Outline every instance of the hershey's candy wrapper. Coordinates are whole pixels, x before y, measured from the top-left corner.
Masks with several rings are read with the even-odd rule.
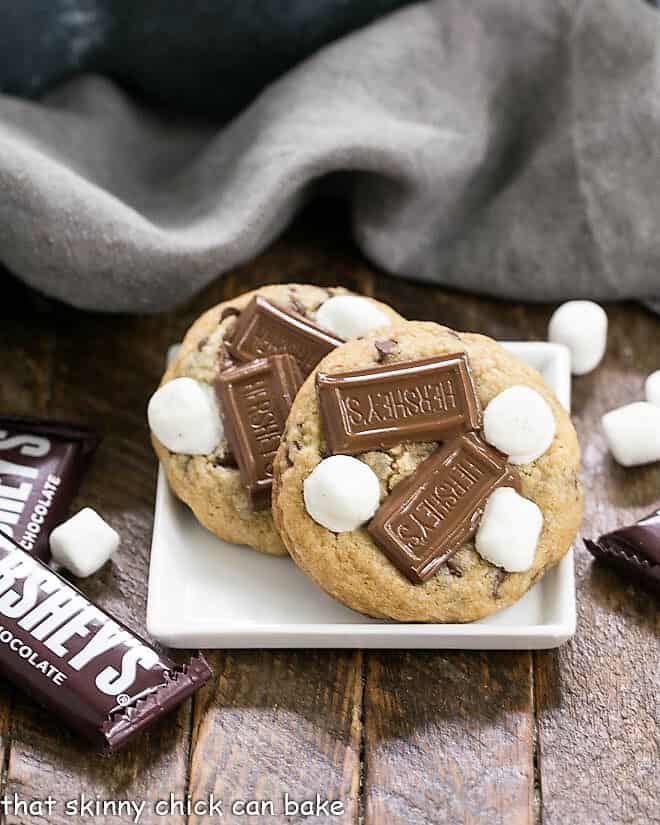
[[[660,510],[657,510],[635,523],[602,535],[597,541],[585,540],[585,545],[596,559],[615,569],[621,574],[648,589],[660,594]]]
[[[211,677],[211,671],[202,656],[193,657],[186,665],[178,666],[86,598],[82,593],[36,558],[0,534],[0,677],[8,679],[42,705],[59,716],[102,751],[113,752],[122,747],[139,732],[176,707]]]
[[[98,436],[91,430],[77,425],[42,419],[12,416],[0,416],[0,531],[16,541],[26,551],[44,560],[49,558],[49,536],[53,529],[67,517],[70,506],[99,441]]]

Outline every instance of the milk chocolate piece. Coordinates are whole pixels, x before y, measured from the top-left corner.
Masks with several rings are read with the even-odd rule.
[[[467,356],[460,353],[333,374],[317,373],[316,384],[324,432],[331,453],[352,455],[386,448],[403,442],[445,441],[461,433],[481,428],[481,410],[474,386]]]
[[[634,524],[623,527],[601,536],[596,542],[585,539],[585,545],[596,559],[615,569],[623,575],[639,584],[660,594],[660,508]]]
[[[429,579],[475,532],[488,496],[499,486],[518,486],[518,477],[507,465],[505,456],[471,432],[457,437],[437,450],[417,468],[411,476],[399,483],[381,505],[368,527],[368,531],[390,560],[414,583],[421,583]]]
[[[0,531],[16,541],[27,551],[45,560],[49,558],[49,536],[53,529],[67,517],[70,506],[99,441],[98,436],[91,430],[77,425],[34,418],[11,416],[0,416]]]
[[[319,327],[300,315],[288,311],[271,303],[261,296],[255,296],[238,319],[228,347],[230,353],[237,361],[246,362],[258,358],[287,353],[295,357],[304,378],[310,373],[322,358],[338,345],[343,344],[344,340]]]
[[[242,483],[246,489],[252,510],[264,509],[269,506],[272,483],[273,460],[281,440],[289,410],[302,381],[302,377],[296,360],[291,355],[277,355],[225,370],[218,375],[216,387],[225,427],[225,434],[239,468]]]
[[[113,752],[122,747],[139,732],[176,707],[212,676],[202,656],[193,657],[186,665],[179,666],[91,602],[78,589],[0,533],[0,677],[6,678],[50,711],[58,715],[101,750]]]

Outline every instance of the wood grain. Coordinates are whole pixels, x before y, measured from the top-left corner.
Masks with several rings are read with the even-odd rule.
[[[365,699],[365,825],[429,825],[433,823],[477,823],[523,825],[533,822],[532,796],[534,775],[531,658],[528,653],[406,654],[369,655]]]
[[[273,802],[273,813],[267,811],[256,821],[272,823],[302,821],[303,817],[293,815],[290,820],[284,817],[284,795],[295,801],[312,800],[318,793],[322,799],[342,802],[343,814],[323,815],[310,821],[343,825],[357,822],[360,772],[361,710],[362,699],[361,654],[357,652],[262,652],[214,655],[211,660],[217,679],[200,693],[195,705],[194,740],[190,776],[190,789],[194,798],[203,799],[212,793],[226,802],[225,822],[245,822],[237,810],[232,816],[231,806],[238,801],[264,800]],[[204,823],[203,817],[193,817],[190,823]]]
[[[579,542],[577,549],[578,631],[575,640],[557,651],[537,655],[538,734],[544,825],[562,825],[568,822],[599,824],[660,822],[659,742],[660,652],[660,616],[657,599],[597,564]],[[607,360],[596,373],[574,381],[574,415],[583,450],[586,511],[582,535],[591,537],[633,521],[660,505],[660,465],[625,470],[615,464],[608,454],[600,426],[600,416],[609,409],[643,398],[643,379],[660,365],[659,320],[636,308],[610,308],[610,333]]]
[[[325,796],[344,800],[347,808],[340,818],[308,820],[376,825],[539,823],[546,825],[622,825],[659,822],[657,707],[659,663],[657,602],[596,565],[578,548],[579,628],[575,640],[555,653],[445,653],[261,652],[213,654],[216,679],[187,706],[113,760],[102,760],[31,703],[0,686],[0,782],[0,793],[17,791],[30,798],[52,793],[61,800],[84,791],[103,798],[156,799],[171,792],[203,799],[209,791],[231,799]],[[40,411],[94,422],[106,437],[76,505],[94,505],[119,529],[124,542],[115,563],[81,586],[140,632],[143,627],[155,473],[144,420],[145,405],[161,374],[164,351],[206,307],[263,283],[291,281],[344,285],[387,301],[407,317],[432,320],[506,339],[544,339],[551,308],[471,297],[378,274],[355,252],[342,208],[334,204],[309,211],[270,250],[211,286],[183,308],[157,317],[111,317],[68,310],[8,280],[0,336],[0,409],[15,412]],[[659,466],[623,471],[608,459],[599,425],[600,415],[612,406],[641,398],[643,375],[660,366],[659,319],[634,306],[609,307],[611,326],[608,359],[598,371],[574,382],[574,409],[584,454],[583,480],[588,499],[584,535],[593,535],[642,515],[660,500]],[[253,819],[225,816],[224,821],[285,822],[281,815]],[[147,810],[141,823],[163,822]],[[74,820],[59,815],[49,820],[58,825]],[[111,816],[79,821],[116,822]],[[175,815],[167,821],[181,824],[189,818]]]

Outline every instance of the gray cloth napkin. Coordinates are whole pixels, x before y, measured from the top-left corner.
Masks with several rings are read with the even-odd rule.
[[[329,46],[268,87],[243,113],[223,128],[177,121],[144,110],[108,81],[91,75],[68,83],[38,104],[0,96],[0,261],[31,285],[79,307],[112,311],[159,311],[183,301],[226,270],[256,254],[278,234],[321,178],[344,171],[356,240],[371,260],[389,272],[435,283],[522,300],[637,298],[660,308],[660,51],[660,15],[637,0],[443,0],[407,7]]]

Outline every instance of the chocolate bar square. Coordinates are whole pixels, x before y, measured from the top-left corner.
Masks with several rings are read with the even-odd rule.
[[[403,442],[444,441],[464,432],[479,429],[481,425],[481,409],[474,386],[467,356],[460,353],[334,374],[317,373],[316,386],[324,432],[331,453],[353,455],[372,450],[380,450]]]
[[[226,436],[239,468],[241,480],[246,489],[251,508],[255,510],[268,508],[270,501],[274,456],[279,446],[291,405],[302,382],[302,377],[296,361],[291,355],[275,355],[225,370],[219,374],[216,383],[216,390],[224,422]]]
[[[473,432],[455,438],[437,450],[409,477],[397,485],[381,505],[368,527],[368,531],[390,560],[414,583],[421,583],[427,580],[475,533],[486,502],[491,493],[500,486],[519,487],[518,477],[507,465],[506,456],[487,444]]]
[[[238,318],[231,340],[227,345],[230,355],[242,363],[277,354],[290,354],[295,358],[304,378],[308,375],[325,355],[337,346],[345,342],[344,340],[317,326],[301,315],[289,312],[270,302],[261,296],[255,296]]]

